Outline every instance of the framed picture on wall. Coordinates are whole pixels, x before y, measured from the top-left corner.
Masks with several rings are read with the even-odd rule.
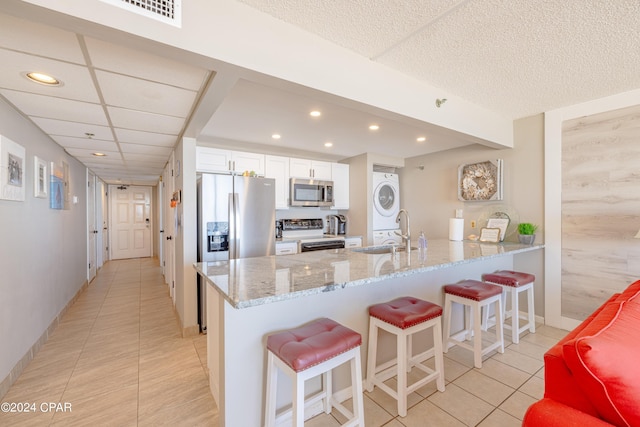
[[[25,174],[25,148],[5,137],[0,135],[0,199],[19,201],[25,201],[25,196],[26,177]]]
[[[48,179],[46,162],[34,155],[34,197],[39,198],[46,198],[48,193]]]
[[[497,201],[503,199],[503,186],[502,182],[503,168],[503,159],[495,159],[482,162],[460,165],[458,171],[458,199],[462,201]]]
[[[64,208],[65,200],[65,195],[64,174],[63,169],[59,164],[58,166],[55,162],[51,162],[50,167],[50,191],[49,196],[50,204],[50,208],[60,210]]]

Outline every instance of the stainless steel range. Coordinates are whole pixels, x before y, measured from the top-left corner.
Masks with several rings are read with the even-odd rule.
[[[284,219],[282,222],[282,235],[283,239],[294,239],[299,241],[299,252],[306,252],[319,250],[336,249],[345,247],[345,241],[344,236],[324,235],[323,230],[324,230],[323,219]]]

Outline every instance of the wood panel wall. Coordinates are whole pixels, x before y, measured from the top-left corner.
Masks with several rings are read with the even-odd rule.
[[[640,228],[640,105],[571,120],[563,123],[562,146],[562,182],[557,184],[562,186],[562,316],[582,320],[597,308],[614,293],[622,290],[632,282],[640,278],[640,239],[633,238]]]

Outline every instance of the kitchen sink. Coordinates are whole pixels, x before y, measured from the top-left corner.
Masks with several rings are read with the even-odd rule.
[[[392,252],[392,245],[384,245],[380,246],[374,246],[358,248],[352,249],[352,251],[357,252],[368,254],[387,254]],[[406,246],[396,246],[396,252],[402,252],[406,250]],[[411,247],[411,250],[417,250],[417,247]]]

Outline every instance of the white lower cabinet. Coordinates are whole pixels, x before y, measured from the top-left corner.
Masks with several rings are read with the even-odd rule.
[[[345,239],[345,248],[363,247],[362,246],[362,238],[360,237],[350,237]]]
[[[297,242],[276,242],[276,247],[275,251],[276,255],[283,255],[296,254],[298,249],[298,245]]]

